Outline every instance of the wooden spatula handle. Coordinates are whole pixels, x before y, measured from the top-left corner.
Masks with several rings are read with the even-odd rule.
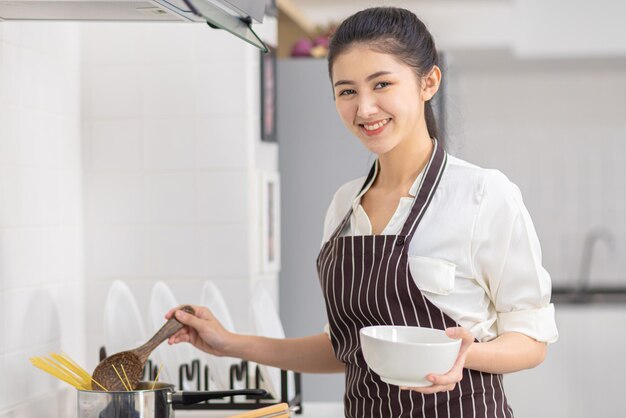
[[[133,350],[140,359],[142,363],[145,363],[153,350],[164,341],[180,330],[184,326],[173,315],[155,334],[150,340],[140,347]],[[179,309],[181,309],[190,314],[195,314],[194,310],[190,305],[185,305]]]

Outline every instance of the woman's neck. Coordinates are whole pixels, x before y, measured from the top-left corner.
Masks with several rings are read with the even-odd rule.
[[[404,141],[389,152],[379,156],[379,172],[375,181],[376,186],[387,190],[404,189],[409,189],[430,158],[434,147],[432,139],[426,135],[410,140]]]

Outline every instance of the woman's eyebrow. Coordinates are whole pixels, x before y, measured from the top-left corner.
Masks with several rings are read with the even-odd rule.
[[[393,74],[389,71],[386,71],[382,70],[384,71],[379,71],[372,74],[366,77],[366,81],[370,81],[382,75],[384,75]],[[356,84],[352,81],[348,80],[340,80],[335,83],[334,82],[334,87],[336,87],[340,85],[351,84]]]

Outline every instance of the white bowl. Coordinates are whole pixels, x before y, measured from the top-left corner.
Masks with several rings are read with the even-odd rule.
[[[360,339],[364,358],[370,368],[381,377],[383,381],[394,385],[412,387],[423,387],[433,385],[425,377],[430,374],[445,374],[452,368],[458,356],[461,344],[461,339],[452,339],[447,336],[444,331],[430,328],[403,326],[371,326],[360,329]]]

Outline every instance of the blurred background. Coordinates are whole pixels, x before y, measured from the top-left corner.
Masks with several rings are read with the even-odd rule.
[[[544,265],[551,274],[560,338],[539,368],[505,376],[505,388],[517,417],[619,417],[626,337],[619,332],[626,321],[626,169],[621,152],[626,151],[626,28],[622,21],[626,8],[619,0],[550,0],[465,0],[373,1],[287,0],[267,3],[263,22],[251,25],[272,51],[271,57],[228,33],[196,23],[166,22],[85,22],[15,21],[5,16],[17,2],[0,0],[0,24],[0,313],[0,418],[75,415],[75,394],[28,364],[28,357],[64,351],[90,371],[97,363],[100,346],[113,346],[111,333],[133,324],[147,336],[161,324],[150,315],[158,300],[200,303],[207,280],[220,289],[237,331],[257,334],[263,325],[252,305],[260,289],[269,292],[287,337],[320,333],[327,320],[315,268],[326,210],[337,187],[366,173],[373,159],[344,127],[335,110],[325,57],[329,33],[343,18],[367,6],[394,5],[412,9],[431,29],[440,52],[445,79],[435,106],[449,153],[481,166],[500,169],[519,186],[542,244]],[[304,375],[302,392],[305,402],[339,403],[343,393],[343,375]],[[115,282],[123,282],[133,296],[105,308]],[[158,299],[163,285],[172,291]],[[211,360],[195,354],[203,365]]]

